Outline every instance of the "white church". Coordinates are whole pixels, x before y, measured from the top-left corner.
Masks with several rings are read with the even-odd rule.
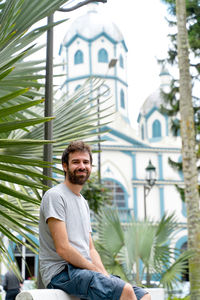
[[[110,130],[102,138],[107,141],[101,143],[101,181],[112,190],[113,198],[113,204],[118,207],[122,221],[127,222],[129,216],[133,216],[137,220],[142,220],[146,218],[150,218],[156,221],[160,220],[164,213],[175,213],[179,222],[179,232],[174,246],[180,249],[186,247],[187,239],[186,209],[174,184],[184,185],[182,173],[174,171],[168,163],[168,157],[177,162],[181,162],[181,137],[174,137],[170,131],[170,118],[166,115],[161,114],[159,109],[162,102],[160,90],[167,88],[169,74],[163,69],[160,74],[160,86],[146,99],[141,107],[138,119],[138,130],[132,129],[128,108],[129,101],[137,101],[137,99],[128,99],[127,68],[127,60],[128,48],[118,27],[112,21],[107,19],[98,12],[98,6],[89,5],[86,13],[75,20],[64,36],[60,49],[60,58],[66,65],[66,76],[63,86],[64,90],[71,94],[83,84],[87,78],[93,76],[105,79],[101,90],[107,91],[102,97],[110,97],[111,104],[115,107],[114,120],[105,128]],[[27,280],[28,274],[26,267],[26,263],[33,275],[37,277],[38,269],[38,256],[24,248],[24,258],[17,248],[14,252],[10,248],[9,253],[16,258],[21,267],[22,275]],[[98,166],[98,154],[94,154],[94,164]],[[146,170],[151,174],[154,178],[146,178]],[[153,185],[149,191],[148,182]]]
[[[125,216],[133,215],[136,219],[143,219],[147,217],[156,220],[160,220],[164,213],[170,213],[175,212],[180,224],[180,230],[175,245],[178,249],[185,247],[187,242],[186,209],[176,189],[175,184],[183,187],[183,176],[181,172],[174,171],[168,163],[168,157],[177,162],[181,162],[181,137],[174,137],[170,131],[170,118],[159,111],[162,100],[160,89],[166,89],[170,76],[166,70],[162,70],[160,74],[160,86],[146,99],[141,107],[137,122],[138,122],[139,134],[131,126],[128,108],[128,101],[137,101],[137,99],[128,99],[127,68],[127,57],[128,49],[122,34],[117,26],[98,12],[98,6],[90,4],[86,13],[75,20],[65,35],[60,50],[60,55],[66,66],[66,79],[63,86],[70,95],[83,84],[87,78],[93,76],[105,79],[102,89],[106,90],[109,86],[109,91],[101,97],[111,97],[111,101],[115,108],[115,120],[103,129],[109,129],[109,133],[103,136],[105,142],[101,143],[101,181],[113,191],[113,204],[117,206],[124,222]],[[155,183],[149,192],[147,183],[146,170],[153,172],[155,167]],[[95,165],[98,166],[98,156],[96,155]]]

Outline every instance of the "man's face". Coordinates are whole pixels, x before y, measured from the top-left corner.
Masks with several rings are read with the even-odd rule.
[[[66,172],[66,176],[71,183],[74,184],[82,185],[86,182],[90,175],[92,167],[91,165],[89,153],[85,152],[75,152],[69,154],[68,167],[65,163],[64,165],[64,169]]]

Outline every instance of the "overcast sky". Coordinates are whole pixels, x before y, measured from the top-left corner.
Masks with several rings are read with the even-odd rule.
[[[166,56],[169,42],[167,36],[169,29],[166,19],[167,13],[167,7],[159,0],[107,0],[107,4],[99,4],[99,9],[116,24],[122,33],[128,49],[128,96],[130,116],[131,122],[134,128],[137,128],[137,119],[141,105],[149,95],[159,87],[160,81],[159,75],[160,71],[160,67],[157,63],[156,58],[165,58]],[[86,8],[84,7],[74,12],[66,13],[55,13],[55,20],[68,17],[71,19],[66,22],[64,26],[60,25],[55,28],[54,33],[55,46],[54,51],[54,56],[58,55],[59,46],[69,26],[74,19],[85,12]]]

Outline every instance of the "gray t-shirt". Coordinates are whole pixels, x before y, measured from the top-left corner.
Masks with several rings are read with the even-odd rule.
[[[43,197],[40,209],[39,237],[40,241],[40,248],[39,252],[40,264],[40,270],[43,282],[46,287],[52,278],[63,270],[67,262],[57,254],[54,244],[47,222],[48,218],[52,217],[65,222],[70,244],[75,248],[87,259],[91,261],[89,247],[89,232],[91,232],[90,214],[88,205],[86,201],[82,196],[78,196],[71,191],[64,183],[62,183],[48,190]]]

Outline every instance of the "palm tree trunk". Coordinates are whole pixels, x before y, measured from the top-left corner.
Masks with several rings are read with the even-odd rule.
[[[149,266],[147,266],[146,277],[146,283],[147,287],[150,287],[151,281],[151,276],[149,270]]]
[[[176,0],[176,10],[178,25],[178,58],[180,78],[180,104],[181,126],[183,169],[185,188],[185,196],[187,207],[188,229],[188,248],[194,251],[194,255],[189,262],[189,273],[191,289],[191,300],[200,300],[200,216],[199,203],[198,184],[197,161],[195,147],[194,112],[193,114],[192,98],[191,79],[189,71],[189,62],[188,39],[186,24],[186,0]]]

